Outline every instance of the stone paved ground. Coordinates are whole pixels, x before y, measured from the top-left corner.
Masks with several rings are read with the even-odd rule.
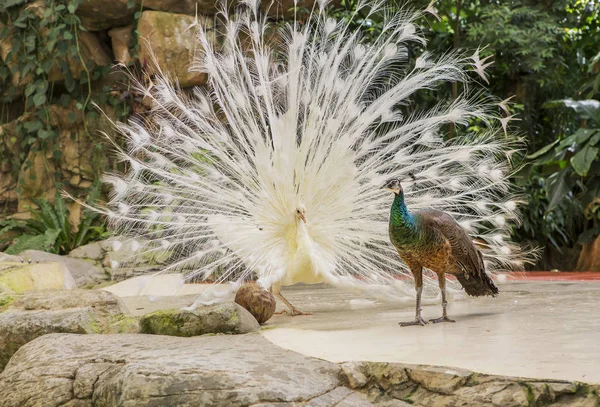
[[[413,302],[396,306],[372,304],[329,288],[293,288],[286,291],[286,297],[301,309],[315,312],[311,317],[276,317],[269,322],[272,329],[264,331],[264,335],[275,344],[308,355],[336,362],[351,360],[364,360],[450,366],[491,374],[571,380],[600,383],[600,319],[597,314],[600,307],[600,281],[574,282],[513,282],[500,285],[500,295],[496,298],[469,298],[461,301],[451,300],[449,307],[449,316],[456,320],[455,324],[430,324],[424,327],[416,326],[402,328],[397,325],[399,321],[411,320],[414,316]],[[441,306],[437,304],[423,305],[423,315],[425,319],[436,318],[441,315]]]
[[[362,360],[452,366],[490,374],[573,380],[600,383],[600,320],[597,316],[600,308],[600,281],[579,282],[575,281],[551,282],[531,282],[512,282],[500,284],[500,295],[496,298],[484,298],[452,299],[449,307],[450,316],[458,323],[400,328],[397,322],[412,319],[414,315],[414,302],[410,299],[400,304],[380,304],[355,294],[321,286],[283,288],[285,296],[301,309],[314,312],[314,316],[274,316],[263,329],[264,336],[274,343],[289,349],[335,362],[351,360]],[[193,302],[194,296],[178,297],[131,297],[122,299],[131,312],[138,315],[161,308],[183,307]],[[439,304],[424,304],[423,314],[426,319],[440,316],[441,308]]]

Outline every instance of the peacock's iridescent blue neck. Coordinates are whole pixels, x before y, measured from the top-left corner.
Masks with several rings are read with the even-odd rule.
[[[402,192],[396,195],[391,209],[390,218],[390,233],[392,238],[396,244],[405,244],[413,240],[418,233],[416,222],[416,219],[409,212],[404,200],[404,196]]]

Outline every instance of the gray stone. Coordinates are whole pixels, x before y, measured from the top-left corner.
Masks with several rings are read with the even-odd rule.
[[[78,287],[97,284],[107,280],[108,276],[103,269],[83,260],[49,253],[35,250],[29,250],[19,253],[19,257],[23,257],[27,261],[30,259],[34,261],[45,262],[61,262],[65,264]]]
[[[6,365],[13,354],[22,346],[40,336],[51,333],[72,333],[137,332],[139,327],[136,319],[124,316],[116,298],[112,294],[102,291],[80,290],[59,290],[53,291],[28,292],[22,295],[14,296],[10,305],[5,311],[0,313],[0,371]]]
[[[360,388],[364,387],[367,383],[368,379],[361,371],[362,363],[360,362],[346,362],[341,365],[342,371],[346,377],[349,383],[349,387],[353,389]]]
[[[430,391],[445,394],[452,394],[455,390],[464,385],[471,374],[471,372],[460,369],[454,369],[439,367],[420,366],[407,369],[408,375],[412,381]]]
[[[82,259],[90,259],[96,261],[101,261],[104,255],[104,250],[103,252],[102,245],[98,242],[94,242],[77,248],[71,251],[68,255],[68,257]]]
[[[346,399],[352,394],[355,394],[352,390],[346,387],[342,387],[340,386],[316,398],[309,401],[304,407],[320,407],[339,406],[342,401]],[[371,405],[371,403],[368,404]]]
[[[244,406],[262,403],[266,405],[285,405],[302,404],[334,390],[341,385],[339,377],[340,368],[336,364],[303,356],[275,346],[258,334],[192,337],[184,338],[150,335],[83,335],[53,334],[39,338],[23,347],[16,353],[0,377],[0,399],[5,407],[28,406],[91,405],[110,406],[135,406],[142,405],[165,406]],[[84,398],[76,400],[76,395]]]
[[[140,62],[150,74],[158,72],[157,66],[162,71],[167,73],[176,79],[181,87],[187,87],[205,84],[209,78],[205,72],[190,71],[196,53],[201,52],[201,45],[198,40],[194,26],[198,21],[195,17],[181,14],[175,14],[150,10],[143,12],[137,27],[140,37],[145,40],[139,42],[140,46],[139,54]],[[213,20],[199,16],[200,24],[209,31],[213,28]]]
[[[15,300],[11,308],[24,311],[35,310],[60,310],[72,308],[86,308],[88,307],[110,313],[117,313],[121,312],[121,308],[117,298],[109,292],[98,290],[77,290],[61,290],[31,291],[19,296],[15,296]]]
[[[529,406],[529,402],[527,398],[527,394],[526,390],[522,388],[518,383],[512,383],[499,392],[495,393],[491,398],[492,404],[499,407],[525,407]]]
[[[0,262],[20,262],[20,257],[6,254],[4,253],[0,253]]]
[[[172,310],[158,311],[143,316],[140,321],[140,333],[189,337],[212,333],[241,334],[251,332],[259,329],[259,325],[255,318],[244,308],[234,303],[227,303],[201,307],[193,311]]]
[[[91,31],[103,30],[115,27],[124,26],[131,23],[134,13],[139,10],[139,5],[140,1],[135,1],[134,7],[128,7],[128,0],[83,0],[76,9],[76,14],[81,17],[82,25],[87,29]]]

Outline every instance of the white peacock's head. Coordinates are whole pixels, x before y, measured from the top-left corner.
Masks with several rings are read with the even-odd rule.
[[[295,211],[295,215],[298,220],[302,220],[305,224],[307,222],[306,215],[306,206],[305,208],[304,204],[300,203],[297,207]]]

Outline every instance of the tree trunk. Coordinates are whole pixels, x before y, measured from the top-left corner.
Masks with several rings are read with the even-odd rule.
[[[584,244],[580,253],[575,271],[600,271],[600,236],[597,236],[592,242]]]

